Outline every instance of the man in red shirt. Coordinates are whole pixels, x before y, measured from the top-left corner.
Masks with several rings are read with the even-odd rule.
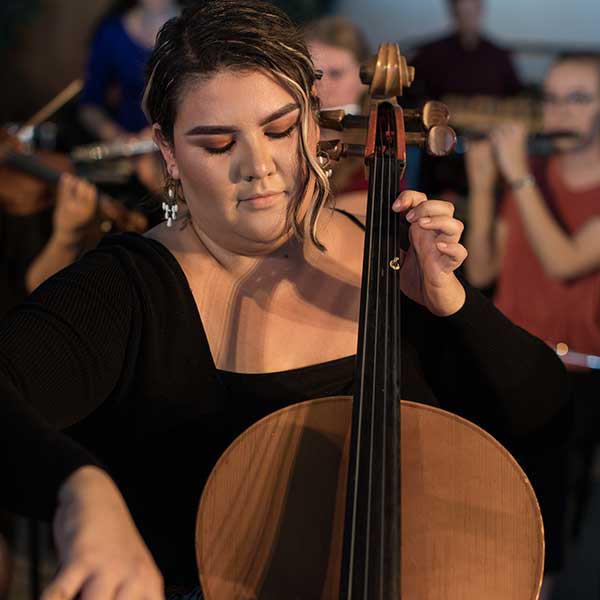
[[[588,474],[594,445],[598,442],[600,371],[592,356],[600,356],[600,57],[594,55],[574,54],[559,58],[550,69],[544,84],[543,119],[545,132],[569,131],[576,135],[556,142],[556,151],[548,161],[532,162],[527,152],[528,131],[522,123],[507,123],[496,130],[489,141],[471,142],[467,156],[467,170],[470,188],[467,246],[470,256],[465,265],[468,278],[476,286],[485,287],[495,284],[495,303],[515,323],[553,345],[591,356],[586,369],[567,363],[570,370],[575,404],[575,435],[579,456]],[[496,211],[496,193],[499,173],[508,189]],[[587,485],[584,481],[576,499],[580,514]]]

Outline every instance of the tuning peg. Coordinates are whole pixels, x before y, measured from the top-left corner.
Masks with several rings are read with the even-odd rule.
[[[339,131],[343,131],[343,125],[342,123],[345,116],[345,111],[341,109],[337,110],[325,110],[319,111],[318,116],[318,121],[321,128]]]
[[[444,103],[437,101],[429,101],[420,109],[405,109],[403,111],[405,118],[412,120],[420,120],[424,128],[428,130],[435,126],[443,126],[448,124],[450,117],[450,113],[447,107]]]
[[[350,156],[363,157],[365,152],[365,148],[364,145],[356,144],[350,144],[342,143],[339,139],[335,140],[320,141],[318,144],[318,154],[326,154],[330,160],[336,161],[344,157]]]
[[[434,156],[445,156],[451,153],[455,148],[457,141],[457,137],[455,131],[450,127],[446,125],[435,125],[428,130],[426,148],[428,153]]]
[[[435,125],[426,132],[422,133],[406,133],[406,143],[413,145],[424,146],[428,154],[435,156],[445,156],[451,153],[456,145],[457,141],[456,134],[454,130],[446,125]]]
[[[423,106],[422,113],[422,122],[424,127],[428,130],[436,126],[445,126],[448,124],[450,117],[450,113],[447,107],[444,103],[437,101],[429,101]]]
[[[357,129],[361,128],[366,129],[368,126],[368,118],[364,116],[347,114],[341,109],[336,110],[325,110],[319,111],[318,120],[321,128],[339,131],[346,129]]]

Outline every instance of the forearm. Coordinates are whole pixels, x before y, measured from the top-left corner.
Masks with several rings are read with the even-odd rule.
[[[499,259],[497,255],[495,235],[495,213],[494,192],[490,189],[473,189],[469,201],[469,209],[468,226],[465,243],[469,254],[465,267],[469,281],[477,287],[484,287],[492,283],[497,276],[499,269]]]
[[[467,300],[462,310],[444,320],[451,327],[449,336],[453,341],[450,352],[456,361],[456,369],[462,379],[458,384],[459,392],[462,387],[479,402],[495,403],[495,412],[501,415],[510,436],[522,437],[540,430],[557,415],[567,402],[568,381],[565,369],[556,355],[545,343],[512,323],[488,300],[466,284]]]
[[[0,436],[0,455],[2,462],[3,491],[1,499],[2,505],[14,512],[34,517],[47,519],[51,517],[55,509],[59,488],[70,475],[82,466],[98,464],[97,460],[74,441],[52,428],[32,409],[19,396],[18,388],[0,379],[0,423],[2,430]]]
[[[571,266],[577,262],[577,247],[567,233],[563,231],[550,212],[537,185],[532,183],[523,186],[513,192],[518,209],[530,243],[547,274],[552,277],[562,278],[570,276]]]
[[[75,261],[79,254],[80,250],[80,245],[74,240],[70,240],[62,239],[58,236],[53,235],[48,242],[42,251],[34,260],[29,267],[25,275],[25,286],[28,292],[30,292],[37,288],[41,283],[60,270]]]

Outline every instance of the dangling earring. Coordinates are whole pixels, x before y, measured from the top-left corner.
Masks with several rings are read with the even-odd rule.
[[[330,178],[332,174],[331,160],[327,152],[321,149],[320,144],[317,144],[317,160],[319,163],[326,176]]]
[[[165,183],[164,190],[164,194],[167,200],[162,202],[162,208],[164,211],[166,223],[167,227],[171,227],[173,222],[177,219],[178,206],[177,201],[177,181],[169,174]]]

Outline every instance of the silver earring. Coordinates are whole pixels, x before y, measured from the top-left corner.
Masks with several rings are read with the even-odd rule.
[[[164,212],[167,227],[171,227],[173,222],[177,219],[178,206],[177,201],[177,182],[169,175],[165,184],[164,193],[166,200],[162,202],[162,208]]]
[[[317,160],[325,174],[329,179],[332,174],[332,169],[331,160],[328,153],[318,147],[317,152]]]

